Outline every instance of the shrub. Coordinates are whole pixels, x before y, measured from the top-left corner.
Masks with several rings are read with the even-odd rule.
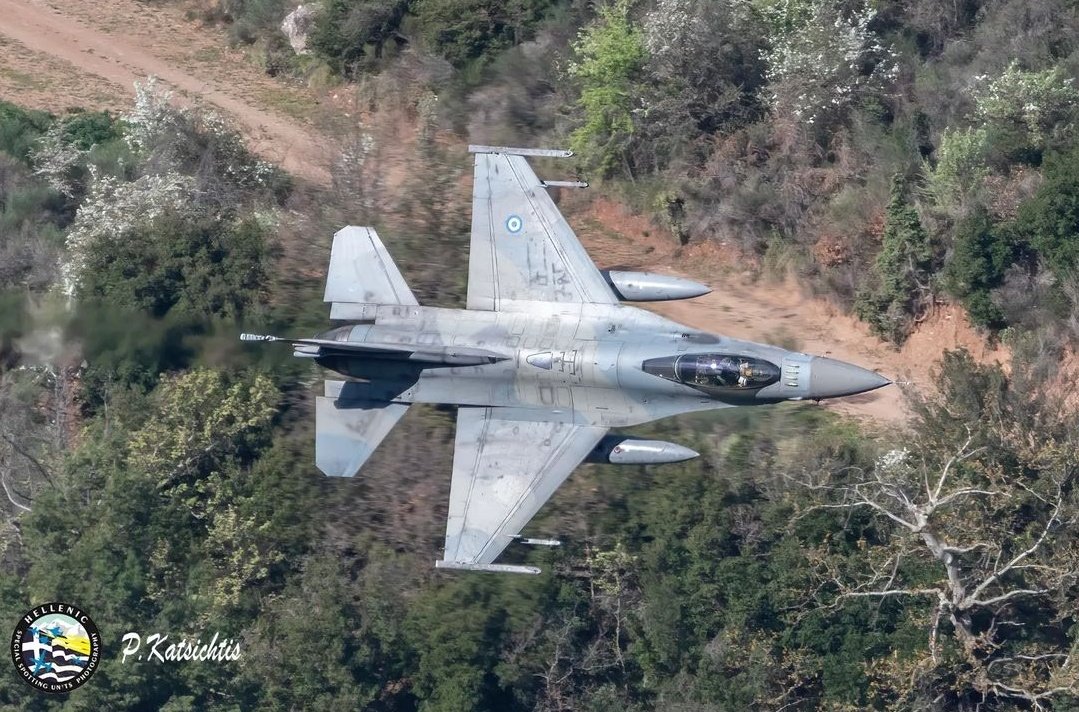
[[[988,139],[988,131],[984,128],[968,128],[964,130],[945,129],[936,153],[936,164],[932,165],[927,161],[923,163],[925,182],[924,194],[938,207],[948,210],[960,209],[968,196],[975,192],[988,172],[984,162]]]
[[[381,58],[384,44],[398,35],[398,31],[411,4],[410,0],[329,0],[317,20],[315,28],[310,37],[309,45],[314,53],[325,60],[336,73],[346,77],[357,75],[358,63],[370,54],[376,59]]]
[[[64,140],[83,150],[90,150],[94,145],[104,144],[117,139],[122,135],[121,125],[108,111],[96,112],[86,112],[80,111],[65,117],[61,121]]]
[[[139,310],[160,318],[171,312],[199,317],[239,318],[258,298],[266,283],[264,229],[254,218],[228,223],[207,218],[193,220],[167,211],[163,216],[152,222],[134,226],[122,239],[96,243],[87,252],[80,292],[82,296],[116,305],[121,308]]]
[[[897,76],[898,70],[894,52],[885,46],[870,28],[877,11],[862,3],[856,3],[855,12],[845,13],[833,3],[822,0],[757,0],[756,6],[767,27],[771,47],[763,54],[767,67],[767,98],[773,110],[811,124],[823,121],[831,115],[843,119],[847,110],[882,90]]]
[[[1020,206],[1016,220],[1015,228],[1019,237],[1029,242],[1051,270],[1061,276],[1075,272],[1079,263],[1079,186],[1079,147],[1066,154],[1061,153],[1051,154],[1045,164],[1045,182],[1031,199]]]
[[[921,305],[927,291],[934,250],[915,209],[906,199],[904,181],[898,176],[893,180],[892,197],[887,209],[881,249],[875,261],[876,288],[863,291],[856,300],[855,309],[859,317],[868,322],[875,332],[889,340],[900,344],[905,338],[910,318]]]
[[[690,154],[709,137],[746,124],[763,114],[761,91],[765,81],[761,22],[744,5],[721,3],[710,0],[660,0],[654,10],[642,17],[643,34],[648,57],[639,89],[642,107],[634,118],[638,126],[637,146],[633,151],[635,162],[643,170],[659,170]]]
[[[1005,326],[1004,313],[991,300],[989,291],[1001,283],[1007,268],[1013,260],[1015,251],[1013,243],[1006,230],[994,227],[987,214],[982,210],[961,223],[957,230],[954,247],[942,271],[942,284],[947,291],[962,301],[974,323],[987,328],[998,329]]]
[[[29,156],[35,141],[47,130],[53,120],[50,115],[44,112],[24,109],[8,102],[0,101],[0,150],[28,164]]]

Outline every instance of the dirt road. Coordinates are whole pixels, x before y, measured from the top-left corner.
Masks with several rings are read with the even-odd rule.
[[[0,0],[0,96],[17,103],[58,110],[73,106],[96,108],[129,108],[135,82],[154,74],[186,98],[214,105],[238,121],[257,153],[316,183],[327,183],[332,142],[318,135],[302,111],[319,100],[310,91],[270,79],[239,52],[229,49],[222,34],[186,19],[178,8],[121,0],[98,0],[76,3],[35,0]],[[965,346],[981,361],[1006,360],[1007,354],[989,349],[957,308],[932,315],[899,352],[869,334],[865,326],[818,299],[805,298],[796,285],[759,283],[743,278],[712,244],[680,251],[675,240],[641,218],[629,215],[615,203],[599,200],[584,208],[571,218],[588,250],[600,264],[683,274],[710,284],[716,291],[696,300],[651,305],[658,312],[698,328],[756,341],[768,341],[861,364],[919,389],[931,387],[930,372],[944,349]],[[831,403],[827,407],[889,425],[901,423],[907,416],[900,387],[889,387],[866,395]]]
[[[184,70],[179,62],[164,60],[154,52],[155,46],[168,41],[181,44],[191,35],[190,29],[177,15],[171,18],[174,32],[170,34],[168,23],[150,36],[129,23],[138,19],[140,13],[136,3],[87,3],[114,31],[109,33],[73,16],[72,3],[64,3],[61,10],[37,0],[0,0],[0,34],[23,47],[4,48],[5,65],[16,62],[19,50],[30,52],[29,64],[34,65],[32,52],[69,64],[72,76],[85,75],[114,86],[114,91],[134,96],[134,83],[153,75],[184,97],[213,105],[238,121],[259,154],[282,165],[288,171],[317,182],[328,182],[326,144],[313,135],[313,130],[241,98],[231,88],[252,81],[263,85],[267,78],[262,76],[249,77],[242,66],[231,66],[227,72],[216,71],[196,72]],[[223,48],[212,53],[235,65],[240,58],[227,56]],[[106,15],[109,8],[127,12],[111,19]],[[28,70],[33,73],[44,71],[41,66],[29,66]],[[11,95],[4,98],[18,102],[21,96]],[[196,54],[200,47],[188,45]],[[63,102],[64,108],[77,102]]]

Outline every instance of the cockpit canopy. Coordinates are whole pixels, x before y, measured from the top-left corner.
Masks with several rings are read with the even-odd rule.
[[[755,357],[718,353],[688,354],[650,359],[642,363],[642,369],[647,373],[708,392],[723,393],[734,393],[759,390],[780,380],[780,369],[773,363]]]

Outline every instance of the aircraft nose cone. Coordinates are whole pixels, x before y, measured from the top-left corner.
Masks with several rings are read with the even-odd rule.
[[[891,384],[890,380],[872,371],[834,359],[823,357],[813,357],[810,366],[810,398],[815,399],[849,396],[873,390]]]

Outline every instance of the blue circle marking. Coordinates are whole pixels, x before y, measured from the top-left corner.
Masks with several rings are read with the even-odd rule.
[[[506,218],[505,226],[509,233],[515,234],[520,233],[523,228],[523,221],[521,217],[514,214]]]

